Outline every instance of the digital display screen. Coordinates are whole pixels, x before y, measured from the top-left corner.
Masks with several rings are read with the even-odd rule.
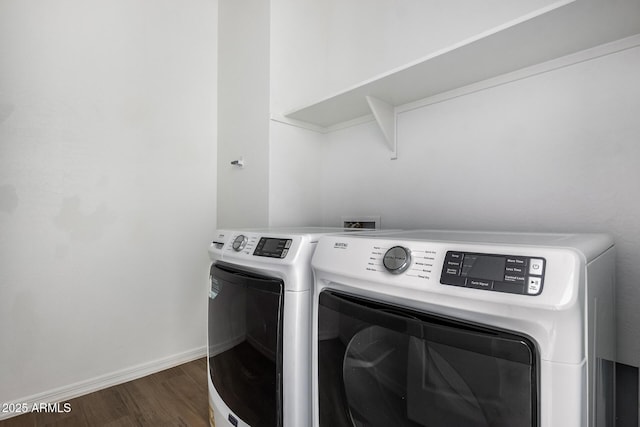
[[[254,255],[258,256],[262,256],[276,258],[284,258],[287,254],[292,242],[292,239],[286,239],[274,238],[262,237],[258,243],[254,252]]]
[[[487,280],[501,281],[504,280],[506,261],[504,257],[467,254],[464,258],[461,272],[461,276]]]
[[[262,251],[265,252],[272,253],[278,250],[278,247],[281,241],[282,240],[278,239],[266,238],[262,247]]]

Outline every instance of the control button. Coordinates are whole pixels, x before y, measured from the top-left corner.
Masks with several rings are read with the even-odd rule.
[[[530,294],[536,294],[540,293],[542,283],[542,279],[539,277],[529,277],[527,289],[527,293]]]
[[[291,248],[292,240],[288,239],[288,241],[287,239],[284,247],[287,249]]]
[[[446,259],[446,260],[457,261],[459,262],[463,260],[464,254],[459,252],[447,252]]]
[[[445,265],[448,267],[456,268],[456,269],[460,268],[461,264],[461,261],[446,261]]]
[[[455,268],[445,268],[444,273],[448,275],[451,275],[458,276],[460,272],[460,270]]]
[[[284,249],[281,254],[280,257],[281,258],[285,258],[286,254],[287,256],[288,250],[289,249]]]
[[[493,289],[494,291],[510,293],[519,294],[524,294],[524,290],[525,286],[524,283],[522,284],[506,282],[494,282]]]
[[[440,280],[441,285],[442,284],[458,286],[465,286],[466,282],[466,280],[464,277],[454,276],[447,275],[443,274]]]
[[[544,266],[544,259],[533,258],[531,260],[530,258],[529,274],[541,276],[543,272]]]
[[[520,283],[524,284],[527,278],[523,275],[513,275],[505,274],[504,281],[507,282]]]
[[[383,265],[387,271],[393,274],[399,274],[405,271],[409,268],[411,261],[411,257],[409,249],[400,246],[396,246],[389,249],[385,254],[383,258]]]
[[[505,267],[505,273],[508,274],[513,274],[522,275],[526,274],[526,270],[524,266],[509,266],[509,265]]]
[[[506,265],[509,266],[516,266],[525,267],[527,264],[527,259],[524,257],[519,257],[510,256],[506,257]]]
[[[238,235],[235,239],[232,244],[233,249],[237,252],[243,250],[246,245],[248,241],[247,237],[243,235]]]
[[[491,290],[493,287],[493,281],[482,280],[478,279],[468,279],[467,282],[467,287],[471,287],[473,288]]]

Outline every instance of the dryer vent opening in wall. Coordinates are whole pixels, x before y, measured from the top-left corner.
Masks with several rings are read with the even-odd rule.
[[[342,217],[342,227],[352,229],[380,229],[380,216],[367,216],[365,217]]]

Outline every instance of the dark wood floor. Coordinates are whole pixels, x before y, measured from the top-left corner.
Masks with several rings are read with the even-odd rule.
[[[206,357],[152,375],[70,400],[71,409],[70,413],[30,413],[0,421],[0,427],[105,426],[208,426],[208,413]]]

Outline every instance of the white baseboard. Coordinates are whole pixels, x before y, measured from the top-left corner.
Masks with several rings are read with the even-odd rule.
[[[13,403],[19,403],[30,409],[34,404],[64,402],[77,397],[133,380],[192,361],[206,356],[207,352],[206,346],[204,346],[174,355],[151,361],[114,372],[61,387],[15,400]],[[0,420],[20,415],[23,413],[7,413],[0,411]]]

